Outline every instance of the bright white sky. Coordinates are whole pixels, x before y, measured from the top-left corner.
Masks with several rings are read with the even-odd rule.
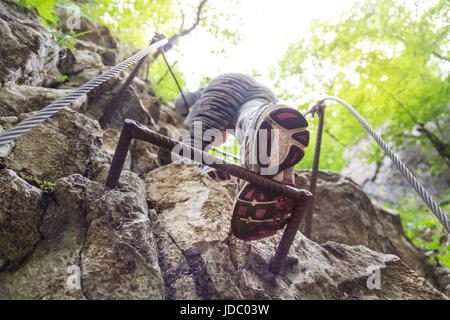
[[[181,40],[176,50],[172,50],[169,57],[172,63],[178,59],[178,66],[183,73],[187,82],[185,90],[196,90],[200,82],[206,76],[213,77],[226,72],[240,72],[252,75],[256,72],[259,81],[273,88],[269,75],[270,67],[275,66],[283,56],[289,44],[297,41],[302,34],[306,32],[310,22],[314,19],[327,19],[337,17],[352,6],[356,0],[241,0],[239,11],[242,18],[242,26],[240,30],[243,39],[236,45],[227,45],[225,55],[211,54],[211,50],[219,51],[224,45],[206,32],[197,29]],[[209,0],[220,10],[227,11],[228,2],[224,0]],[[237,23],[234,19],[226,23]],[[197,4],[198,0],[189,0]]]

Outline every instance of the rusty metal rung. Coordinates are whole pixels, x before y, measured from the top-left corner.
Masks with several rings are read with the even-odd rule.
[[[201,159],[202,163],[212,167],[226,172],[241,179],[245,180],[257,186],[298,201],[293,213],[290,220],[286,227],[276,252],[270,264],[270,271],[275,274],[279,274],[283,267],[286,257],[304,216],[309,202],[312,197],[312,193],[307,190],[290,186],[259,175],[253,172],[248,169],[209,154],[199,149],[194,148],[186,144],[174,140],[166,136],[160,134],[148,128],[133,120],[125,119],[122,130],[111,165],[107,179],[106,186],[110,188],[115,188],[119,180],[120,176],[131,142],[133,138],[151,143],[163,148],[170,150],[177,146],[187,150],[190,155],[195,159]]]

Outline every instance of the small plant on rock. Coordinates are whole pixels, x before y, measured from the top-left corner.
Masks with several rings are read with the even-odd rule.
[[[52,193],[55,183],[53,182],[42,180],[37,178],[32,175],[27,173],[23,170],[19,172],[20,176],[29,183],[39,188],[45,192],[48,193]]]

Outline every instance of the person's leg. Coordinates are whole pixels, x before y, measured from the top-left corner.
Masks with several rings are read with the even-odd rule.
[[[187,117],[185,123],[189,127],[190,137],[189,143],[204,149],[213,142],[208,136],[205,136],[205,132],[209,130],[217,130],[221,132],[225,131],[230,125],[252,85],[251,78],[245,75],[239,74],[224,74],[215,78],[208,84],[200,97],[195,103]]]
[[[236,123],[236,136],[241,147],[241,161],[243,165],[255,172],[269,177],[285,184],[294,185],[294,167],[304,156],[304,149],[309,143],[309,133],[306,129],[308,125],[304,117],[296,110],[285,105],[273,103],[266,103],[260,100],[252,100],[243,105],[238,115]],[[272,193],[248,183],[244,183],[240,190],[233,208],[232,227],[233,234],[242,240],[255,240],[271,236],[284,227],[289,219],[295,204],[293,200]]]
[[[195,103],[184,123],[189,127],[189,138],[183,142],[196,148],[208,151],[209,147],[218,146],[226,141],[226,129],[231,126],[236,115],[238,107],[241,105],[252,84],[251,78],[247,76],[239,74],[223,74],[213,79],[208,85]],[[228,180],[231,177],[226,173],[214,175],[214,169],[208,169],[211,177]]]
[[[175,108],[180,115],[184,116],[188,115],[190,109],[201,96],[203,94],[204,88],[199,88],[197,91],[193,92],[189,92],[187,91],[179,94],[176,98],[174,102]]]

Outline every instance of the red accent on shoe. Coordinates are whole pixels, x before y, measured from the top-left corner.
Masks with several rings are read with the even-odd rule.
[[[289,219],[289,215],[294,208],[296,203],[292,200],[279,195],[275,195],[268,191],[258,188],[248,182],[241,191],[236,201],[231,222],[231,227],[233,234],[242,240],[249,241],[262,239],[276,234],[278,230],[284,228]],[[259,200],[249,207],[247,196],[256,199],[260,199],[262,194],[264,201]],[[244,221],[240,219],[252,218],[260,221],[254,222]],[[286,179],[283,182],[288,185],[293,185],[292,180]],[[268,221],[262,221],[267,219],[271,219]]]
[[[291,186],[295,186],[293,182],[290,180],[285,179],[281,182],[284,184]]]
[[[255,213],[255,217],[258,218],[263,218],[265,216],[266,210],[264,209],[257,209]]]
[[[296,161],[301,155],[300,156],[300,152],[296,151],[295,151],[293,156],[289,163],[289,165],[290,165]]]
[[[293,109],[289,108],[281,108],[270,113],[270,117],[281,126],[286,129],[290,130],[298,128],[307,127],[308,124],[305,118],[297,111]]]
[[[247,241],[263,239],[274,235],[285,226],[296,204],[294,200],[281,196],[247,183],[240,192],[236,200],[231,221],[231,228],[234,235],[240,239]],[[282,131],[279,135],[287,139],[292,139],[297,141],[290,141],[285,155],[281,163],[275,164],[271,163],[269,164],[277,168],[276,172],[274,176],[299,162],[304,156],[304,151],[302,146],[307,146],[309,142],[309,132],[305,130],[308,126],[307,120],[297,110],[286,107],[281,108],[277,107],[267,113],[264,119],[259,120],[255,144],[256,144],[256,151],[259,156],[260,151],[267,151],[267,155],[270,157],[274,141],[271,130],[273,125],[280,126]],[[267,167],[269,163],[262,163],[263,159],[257,158],[258,164],[262,167]],[[287,179],[282,182],[290,186],[294,186],[293,181]],[[260,139],[260,134],[266,134],[265,138]],[[267,140],[267,146],[263,145]],[[250,206],[249,200],[253,200]],[[261,221],[252,221],[252,219]]]
[[[279,120],[284,120],[290,118],[297,118],[297,115],[293,113],[287,112],[283,112],[285,113],[280,113],[276,115]]]
[[[210,171],[209,173],[208,171],[208,175],[213,179],[216,179],[216,176],[214,171]]]
[[[291,199],[285,199],[287,200],[277,202],[276,207],[278,209],[282,210],[291,211],[294,209],[295,205],[295,201]],[[295,187],[293,186],[295,186],[293,182],[291,180],[285,179],[282,182],[287,185]],[[277,200],[284,197],[280,196],[279,196],[275,199]]]
[[[287,199],[282,201],[277,201],[276,206],[277,209],[280,210],[292,211],[294,209],[295,205],[295,201],[291,199]],[[282,196],[278,197],[277,196],[277,200],[282,197]]]
[[[252,196],[255,190],[256,189],[253,189],[245,195],[246,200],[247,199],[250,199]]]
[[[292,135],[292,139],[293,138],[304,145],[304,146],[308,146],[309,142],[309,131],[301,131],[303,132],[298,132]]]
[[[243,206],[240,206],[238,210],[238,215],[244,217],[246,215],[247,211],[247,207]]]

